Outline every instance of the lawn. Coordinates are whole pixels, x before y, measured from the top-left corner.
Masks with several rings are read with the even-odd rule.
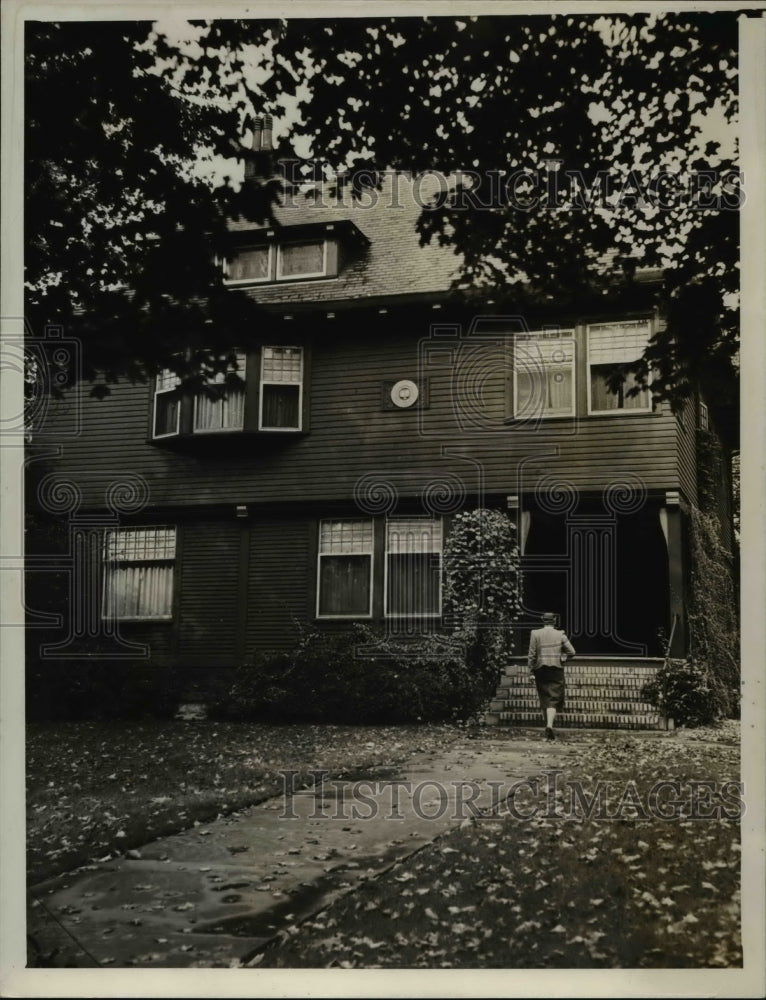
[[[512,814],[468,822],[297,927],[292,927],[250,963],[259,967],[426,968],[720,968],[741,966],[739,790],[722,784],[739,781],[739,750],[736,726],[728,724],[720,730],[706,730],[661,740],[623,734],[565,734],[581,748],[574,774],[543,778],[539,795],[515,796]],[[579,801],[566,782],[575,776],[591,804],[598,781],[604,782],[603,816],[574,814],[570,803]],[[679,782],[649,796],[661,780]]]
[[[739,728],[735,722],[718,727],[667,735],[620,732],[563,732],[557,745],[576,752],[562,755],[558,777],[542,768],[538,785],[525,787],[489,815],[464,823],[302,922],[289,925],[247,964],[263,968],[729,968],[741,965],[740,915]],[[176,722],[131,724],[63,724],[28,727],[28,858],[30,883],[96,860],[122,854],[155,838],[281,793],[280,769],[325,769],[337,777],[351,777],[375,764],[400,762],[419,752],[436,752],[471,735],[476,743],[528,739],[531,734],[499,729],[466,730],[447,726],[388,727],[296,726]]]
[[[127,852],[152,840],[235,811],[282,792],[281,770],[327,769],[331,775],[344,776],[382,762],[397,763],[418,752],[434,750],[461,737],[461,729],[443,726],[363,727],[324,725],[282,725],[172,721],[166,722],[28,724],[27,729],[27,864],[29,885],[79,866]]]

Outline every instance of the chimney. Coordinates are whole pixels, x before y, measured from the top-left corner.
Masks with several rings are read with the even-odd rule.
[[[252,128],[253,133],[252,138],[252,150],[255,152],[259,152],[262,147],[263,120],[260,116],[254,117]]]
[[[263,116],[262,127],[262,142],[261,147],[262,151],[273,151],[273,118],[269,113]]]
[[[271,154],[274,150],[273,141],[273,117],[269,114],[255,116],[252,121],[252,135],[251,148],[245,156],[245,181],[260,175],[270,174],[272,169],[272,161]]]

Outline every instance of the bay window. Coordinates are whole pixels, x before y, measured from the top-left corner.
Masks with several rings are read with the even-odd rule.
[[[104,564],[103,616],[110,619],[165,620],[172,618],[173,577],[176,543],[176,531],[175,527],[156,527],[128,528],[108,532],[104,539]]]
[[[193,431],[199,433],[235,430],[242,430],[244,426],[245,396],[246,360],[244,354],[237,354],[235,363],[229,365],[227,371],[216,373],[207,380],[207,390],[197,394],[194,399],[194,408]]]
[[[181,402],[178,390],[180,378],[174,373],[166,369],[156,376],[155,386],[153,418],[153,434],[155,438],[177,435],[179,431],[179,426]]]
[[[264,346],[262,350],[261,363],[259,429],[288,431],[301,429],[303,374],[303,353],[301,347]]]

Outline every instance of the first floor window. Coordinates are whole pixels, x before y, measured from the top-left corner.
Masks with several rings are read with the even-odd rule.
[[[633,395],[630,391],[639,386],[635,373],[620,371],[619,380],[613,392],[609,383],[620,365],[625,365],[638,361],[644,353],[650,338],[650,325],[648,320],[632,322],[622,322],[588,325],[587,335],[589,390],[589,413],[617,411],[650,411],[652,406],[651,395],[648,387],[639,388]]]
[[[386,522],[386,569],[385,612],[387,616],[434,616],[441,614],[441,569],[442,537],[441,522],[427,517],[392,518]]]
[[[120,529],[106,533],[104,549],[104,598],[103,615],[108,618],[149,620],[170,618],[172,614],[173,580],[176,540],[176,529],[172,527],[143,527]]]
[[[200,393],[195,397],[194,414],[194,432],[199,433],[232,430],[240,430],[244,427],[246,359],[244,354],[238,353],[236,357],[236,362],[229,365],[227,371],[218,372],[208,380],[209,391]],[[232,377],[236,373],[239,381]]]
[[[571,416],[574,412],[574,368],[575,356],[573,331],[552,330],[516,336],[514,344],[514,415],[521,418],[544,416]]]
[[[369,519],[341,519],[320,521],[317,613],[319,617],[370,617],[372,609],[373,522]]]
[[[262,350],[260,392],[259,430],[300,430],[302,423],[301,418],[303,379],[303,355],[302,348],[293,346],[264,346]]]

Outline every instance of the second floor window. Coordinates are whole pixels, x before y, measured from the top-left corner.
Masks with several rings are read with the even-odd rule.
[[[231,364],[227,372],[218,372],[208,380],[209,392],[198,393],[194,399],[194,412],[193,429],[195,433],[213,432],[231,430],[242,430],[244,426],[246,363],[245,354],[237,354],[236,365]],[[237,382],[230,377],[235,374],[243,381]]]
[[[574,330],[553,330],[519,335],[514,340],[514,416],[521,418],[569,416],[574,415],[575,397],[575,353]]]
[[[261,365],[259,430],[301,430],[302,393],[303,385],[303,353],[301,347],[266,346],[262,350]]]
[[[280,245],[278,249],[277,272],[277,278],[282,280],[303,277],[316,277],[325,275],[327,270],[327,248],[325,240],[299,242]]]
[[[611,389],[610,380],[620,365],[628,365],[639,360],[647,347],[650,336],[650,321],[642,321],[592,324],[587,327],[587,349],[589,390],[588,413],[604,413],[618,411],[650,411],[652,407],[651,393],[648,387],[640,388],[634,395],[630,391],[638,386],[635,374],[623,370],[615,392]]]

